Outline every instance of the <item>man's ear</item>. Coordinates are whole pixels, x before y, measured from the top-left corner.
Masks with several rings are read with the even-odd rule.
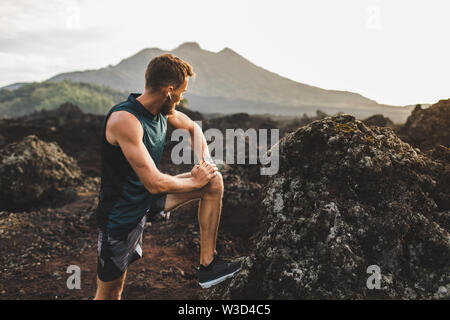
[[[173,90],[174,90],[173,86],[169,85],[171,86],[167,86],[163,91],[164,95],[167,97],[170,92],[171,96],[173,94]]]

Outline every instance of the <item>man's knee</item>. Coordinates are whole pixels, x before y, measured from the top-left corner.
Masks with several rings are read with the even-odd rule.
[[[206,190],[208,194],[212,194],[214,195],[221,196],[223,195],[224,187],[223,178],[220,172],[217,172],[216,176],[210,180],[210,181],[207,186]]]

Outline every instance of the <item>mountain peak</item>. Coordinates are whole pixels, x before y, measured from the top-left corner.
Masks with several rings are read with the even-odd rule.
[[[231,53],[236,54],[236,52],[231,49],[227,47],[225,47],[220,51],[217,53],[222,54],[229,54]]]
[[[194,49],[196,50],[201,49],[199,44],[196,42],[185,42],[183,43],[174,50],[183,49]]]
[[[153,48],[145,48],[136,53],[134,56],[144,55],[155,54],[162,51],[161,49],[156,47],[151,47]]]

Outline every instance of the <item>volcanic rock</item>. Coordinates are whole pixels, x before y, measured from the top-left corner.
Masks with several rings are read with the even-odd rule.
[[[405,141],[418,148],[423,151],[427,151],[440,144],[448,148],[450,147],[450,99],[445,100],[441,100],[437,103],[425,109],[420,107],[416,107],[408,118],[404,126],[400,130],[398,134]]]
[[[348,113],[315,121],[289,134],[280,141],[280,169],[277,175],[271,177],[263,187],[261,208],[262,218],[250,244],[252,254],[243,259],[242,270],[232,278],[205,292],[205,299],[415,299],[442,298],[450,283],[450,201],[450,168],[447,164],[431,159],[397,137],[391,127],[369,127]],[[379,289],[373,286],[378,277]],[[369,270],[380,270],[375,275]]]
[[[385,117],[381,114],[377,114],[367,118],[362,121],[365,125],[370,126],[374,125],[382,127],[389,127],[394,128],[395,126],[393,122],[387,117]]]
[[[433,149],[428,151],[427,154],[431,154],[430,155],[433,159],[442,161],[448,163],[450,163],[450,148],[446,147],[442,145],[438,145],[433,148]]]
[[[50,110],[43,110],[34,112],[28,115],[23,116],[21,120],[27,121],[31,121],[42,120],[50,124],[55,125],[62,126],[69,122],[72,122],[83,119],[85,115],[81,109],[76,105],[68,102],[59,106],[58,108]]]
[[[48,143],[41,140],[36,135],[29,135],[19,142],[9,144],[2,149],[0,156],[0,208],[5,209],[20,209],[39,202],[45,200],[52,202],[62,203],[73,199],[74,195],[72,187],[79,185],[82,181],[83,175],[76,161],[72,158],[66,155],[56,143],[52,142]]]
[[[44,141],[55,141],[64,151],[68,155],[75,158],[85,174],[89,175],[93,177],[100,176],[100,148],[101,126],[104,119],[104,115],[98,115],[83,113],[79,107],[69,103],[64,103],[58,109],[38,111],[28,115],[16,118],[0,120],[0,134],[4,137],[5,145],[15,142],[19,142],[27,136],[31,135],[35,135]]]
[[[3,135],[0,135],[0,148],[1,148],[5,145],[6,141],[6,140]]]
[[[224,216],[220,223],[226,230],[230,230],[232,234],[249,238],[256,231],[257,223],[254,222],[260,221],[260,212],[254,209],[259,207],[261,187],[258,183],[247,180],[239,175],[227,172],[223,173],[224,187],[224,192],[222,204],[222,212]]]

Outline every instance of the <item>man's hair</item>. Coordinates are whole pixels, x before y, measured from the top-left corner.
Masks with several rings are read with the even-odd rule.
[[[195,74],[191,65],[179,58],[169,53],[165,53],[155,57],[149,62],[145,75],[145,88],[152,91],[159,90],[163,87],[170,85],[173,85],[175,89],[182,85],[187,77],[191,77]]]

